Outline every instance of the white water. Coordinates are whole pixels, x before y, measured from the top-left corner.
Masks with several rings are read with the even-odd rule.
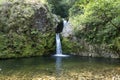
[[[68,23],[66,19],[65,21],[63,18],[63,25],[64,27],[63,28],[67,27]]]
[[[54,56],[62,57],[66,57],[70,55],[66,55],[62,54],[62,49],[60,37],[60,33],[56,33],[56,54]],[[63,21],[64,26],[65,28],[65,21]]]
[[[62,55],[62,50],[60,38],[60,34],[58,33],[56,33],[56,51],[57,55]]]

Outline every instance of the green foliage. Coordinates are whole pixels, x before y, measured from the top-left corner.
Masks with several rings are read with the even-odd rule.
[[[53,46],[54,40],[54,33],[50,31],[53,29],[50,29],[52,25],[51,26],[50,16],[48,17],[47,15],[43,14],[38,14],[44,16],[44,20],[46,19],[48,23],[44,23],[47,24],[43,27],[48,27],[50,28],[44,30],[48,30],[46,32],[42,31],[38,31],[37,27],[36,29],[35,26],[35,21],[36,11],[37,11],[43,8],[43,10],[46,10],[41,3],[39,4],[30,4],[25,2],[25,0],[19,0],[21,1],[15,0],[10,0],[7,2],[3,2],[5,3],[0,4],[0,58],[4,58],[19,57],[27,57],[32,56],[43,55],[45,53],[49,54],[49,52],[54,50],[54,44]],[[50,14],[48,11],[46,14]],[[43,17],[39,18],[42,19],[42,18]]]
[[[58,15],[64,18],[69,16],[69,11],[68,13],[69,9],[75,1],[73,0],[47,0],[51,7],[53,13]]]
[[[72,52],[74,48],[73,49],[74,43],[71,43],[69,39],[65,38],[63,38],[62,41],[62,48],[64,53],[68,53]]]
[[[84,9],[85,5],[90,1],[87,0],[76,0],[74,4],[69,10],[69,15],[72,16],[77,16],[79,14],[83,14],[84,13]]]
[[[86,3],[82,3],[87,0],[83,0],[83,2],[80,0],[78,0],[73,6],[70,10],[71,19],[69,20],[72,22],[73,26],[75,26],[77,28],[76,31],[76,36],[80,38],[84,38],[86,41],[97,44],[107,44],[109,46],[110,44],[113,49],[115,48],[113,47],[117,48],[117,51],[120,51],[119,42],[118,38],[120,37],[120,7],[119,9],[120,5],[120,0],[88,0],[90,1]]]
[[[76,42],[71,41],[69,38],[62,38],[62,48],[64,53],[71,53],[72,52],[77,53],[81,51],[84,51],[84,47],[82,45],[78,45],[78,43]]]

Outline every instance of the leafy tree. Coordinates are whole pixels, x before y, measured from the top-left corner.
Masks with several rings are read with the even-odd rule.
[[[118,0],[90,0],[85,4],[82,3],[87,0],[83,0],[83,2],[80,0],[78,0],[73,6],[70,10],[70,15],[72,16],[71,19],[70,19],[73,25],[76,26],[77,29],[76,32],[77,37],[82,38],[83,38],[87,41],[92,42],[90,43],[101,44],[105,44],[111,48],[119,52],[120,50],[120,46],[119,48],[120,42],[119,38],[120,36],[120,7],[119,9],[120,5],[120,1]]]

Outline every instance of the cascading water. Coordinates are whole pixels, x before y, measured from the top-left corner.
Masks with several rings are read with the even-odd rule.
[[[62,50],[60,38],[60,34],[58,33],[56,33],[56,55],[59,55],[57,56],[62,55]]]
[[[70,55],[66,55],[62,54],[62,47],[60,37],[60,33],[56,33],[56,54],[54,56],[62,57],[66,57]],[[65,23],[66,23],[64,19],[63,21],[63,27],[65,27]]]

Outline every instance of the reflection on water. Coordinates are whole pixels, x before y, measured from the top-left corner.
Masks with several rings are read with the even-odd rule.
[[[56,73],[59,77],[60,76],[62,69],[62,57],[56,57]]]

